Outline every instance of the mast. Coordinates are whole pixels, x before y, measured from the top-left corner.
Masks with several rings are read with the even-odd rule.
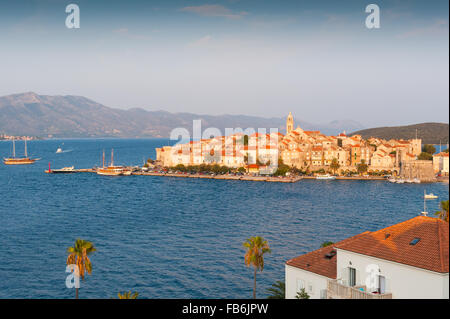
[[[27,140],[25,137],[25,157],[27,158],[28,157],[27,154]]]
[[[105,152],[103,149],[102,162],[102,166],[104,169],[105,165]]]
[[[111,149],[111,166],[114,166],[113,158],[114,152],[113,154],[113,149]]]
[[[425,196],[426,194],[426,190],[424,190],[424,208],[423,213],[427,214],[425,213],[427,213],[426,206],[426,200]]]
[[[13,136],[13,158],[15,158],[16,157],[15,152],[15,139]]]

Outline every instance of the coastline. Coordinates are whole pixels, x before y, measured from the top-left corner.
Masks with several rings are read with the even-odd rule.
[[[198,174],[174,173],[146,172],[136,171],[130,174],[134,176],[159,176],[163,177],[186,178],[206,179],[225,180],[247,181],[264,182],[294,183],[304,180],[319,180],[314,176],[298,176],[286,177],[264,176],[238,175],[220,175]],[[379,176],[336,176],[334,180],[345,181],[387,181],[386,178]],[[448,176],[442,176],[433,181],[425,181],[421,183],[449,183],[449,179]],[[76,169],[70,173],[96,173],[96,168],[89,168],[87,169]],[[45,174],[54,174],[53,172],[46,170]]]

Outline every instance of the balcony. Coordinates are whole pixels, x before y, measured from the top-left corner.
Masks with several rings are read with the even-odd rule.
[[[327,286],[327,298],[330,299],[392,299],[392,293],[385,293],[383,294],[367,292],[365,286],[357,286],[351,287],[340,283],[336,280],[329,280]]]

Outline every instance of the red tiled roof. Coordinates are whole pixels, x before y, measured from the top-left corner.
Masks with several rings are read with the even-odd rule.
[[[308,135],[314,134],[318,134],[321,132],[319,131],[304,131],[304,133]]]
[[[336,248],[391,261],[433,271],[441,273],[449,273],[449,224],[441,219],[423,216],[418,216],[411,219],[377,231],[368,233],[354,240],[337,244]],[[409,244],[415,238],[420,238],[420,241],[414,245]]]
[[[335,250],[334,248],[337,244],[341,244],[352,241],[369,232],[367,232],[346,239],[337,243],[311,252],[292,259],[286,262],[287,265],[295,267],[315,273],[329,278],[336,279],[337,274],[337,270],[336,255],[329,258],[326,255]]]
[[[434,155],[434,156],[439,157],[449,157],[449,153],[444,152],[440,152],[440,153]]]
[[[449,224],[437,218],[419,216],[398,224],[373,232],[365,232],[341,241],[333,245],[322,248],[289,260],[285,264],[321,275],[329,278],[336,279],[337,273],[337,269],[336,256],[329,258],[326,256],[336,248],[351,251],[365,255],[409,265],[420,268],[442,273],[449,273]],[[409,245],[414,238],[420,238],[420,241],[415,245]]]

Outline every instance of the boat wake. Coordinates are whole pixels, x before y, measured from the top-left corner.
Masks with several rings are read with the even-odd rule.
[[[74,150],[72,149],[68,149],[70,150],[65,150],[57,151],[56,154],[66,153],[71,152]]]

